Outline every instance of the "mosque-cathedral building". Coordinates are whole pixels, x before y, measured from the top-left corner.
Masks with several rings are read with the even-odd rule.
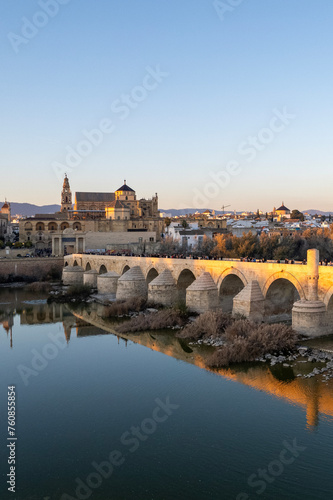
[[[165,225],[158,209],[158,198],[157,193],[150,199],[137,199],[136,192],[124,182],[122,186],[114,192],[76,192],[73,207],[72,194],[68,177],[65,174],[61,196],[61,211],[53,214],[41,214],[21,220],[19,230],[21,242],[31,241],[37,249],[50,249],[54,255],[62,255],[68,253],[88,251],[86,250],[125,248],[135,244],[147,244],[159,241]]]

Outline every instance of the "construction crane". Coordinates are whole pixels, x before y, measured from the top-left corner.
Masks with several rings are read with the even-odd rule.
[[[221,208],[223,212],[223,214],[224,216],[225,208],[232,206],[230,204],[228,205],[223,205]]]

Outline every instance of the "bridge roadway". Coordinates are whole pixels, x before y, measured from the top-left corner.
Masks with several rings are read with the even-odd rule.
[[[212,260],[165,258],[130,256],[116,256],[80,254],[72,254],[64,258],[64,266],[70,266],[77,265],[82,266],[84,270],[94,269],[100,274],[110,271],[114,271],[121,275],[130,268],[136,266],[140,267],[148,283],[165,269],[170,269],[179,287],[185,288],[205,271],[210,273],[218,287],[220,295],[234,295],[254,279],[258,282],[264,298],[273,293],[281,298],[286,295],[290,296],[293,290],[293,301],[300,300],[311,300],[309,280],[317,274],[318,286],[318,299],[324,302],[327,308],[333,293],[333,266],[318,266],[314,269],[311,263],[304,264],[300,263],[290,264],[267,262],[242,262],[238,260]]]

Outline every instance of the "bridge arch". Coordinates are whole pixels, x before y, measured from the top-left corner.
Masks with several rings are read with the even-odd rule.
[[[155,267],[151,265],[147,271],[146,276],[146,281],[147,285],[154,279],[159,275],[159,274]]]
[[[107,269],[105,265],[101,265],[99,269],[99,275],[104,274],[108,273],[107,272]]]
[[[179,273],[177,280],[177,284],[178,294],[179,300],[184,301],[186,300],[186,288],[187,288],[195,281],[196,277],[190,269],[186,268]]]
[[[73,266],[75,267],[79,265],[78,264],[77,260],[74,260]]]
[[[89,262],[86,264],[85,271],[90,271],[91,270],[91,266]]]
[[[247,283],[247,279],[242,272],[235,268],[227,268],[221,275],[218,280],[217,284],[219,293],[220,303],[223,312],[231,313],[233,306],[233,300],[236,295],[245,287]]]
[[[302,291],[304,295],[302,287],[296,279],[291,280],[289,273],[280,272],[275,274],[273,279],[268,280],[270,283],[268,287],[264,292],[265,302],[265,317],[270,321],[278,321],[289,320],[291,319],[293,304],[302,298],[305,298],[305,295],[301,296]]]
[[[236,268],[232,267],[228,267],[230,268],[225,269],[219,277],[217,283],[217,284],[219,291],[222,284],[226,277],[230,275],[234,275],[238,277],[242,282],[245,288],[246,284],[247,286],[248,281],[244,274]]]
[[[325,295],[323,301],[325,303],[327,310],[330,303],[331,299],[333,295],[333,284],[328,290]]]
[[[275,273],[268,278],[263,288],[263,296],[266,298],[267,293],[269,289],[273,282],[279,279],[283,279],[288,281],[292,283],[296,289],[298,293],[301,300],[306,300],[306,296],[302,286],[299,282],[291,273],[283,271],[282,271]]]
[[[125,264],[122,269],[121,271],[121,275],[122,275],[129,270],[130,270],[130,268],[128,264]]]
[[[326,306],[327,314],[327,318],[328,324],[332,324],[333,318],[333,286],[331,286],[325,295],[324,300],[323,300]]]

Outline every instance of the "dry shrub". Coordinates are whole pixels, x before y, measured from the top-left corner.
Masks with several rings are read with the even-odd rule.
[[[248,337],[249,333],[253,331],[253,329],[258,328],[259,325],[256,325],[246,319],[239,320],[235,320],[229,325],[227,327],[223,336],[225,340],[231,343],[233,342],[235,338],[240,337]]]
[[[133,298],[125,300],[120,300],[115,302],[106,308],[105,317],[109,318],[119,316],[127,315],[131,312],[139,312],[143,310],[146,306],[146,300],[137,296],[136,298]]]
[[[289,326],[281,324],[263,324],[259,325],[246,321],[237,321],[225,331],[225,337],[228,342],[225,346],[216,351],[208,361],[208,366],[217,368],[218,367],[227,366],[232,363],[250,362],[268,353],[274,353],[292,351],[295,347],[299,336]],[[246,332],[246,322],[248,327]]]
[[[73,299],[83,299],[89,297],[89,294],[90,296],[92,292],[90,286],[85,284],[74,284],[76,285],[71,285],[66,291],[64,295],[66,298]]]
[[[159,330],[173,327],[178,326],[183,326],[186,320],[176,311],[172,309],[166,309],[153,313],[147,314],[145,315],[143,314],[133,318],[129,321],[117,327],[118,332],[123,333],[136,332],[150,330]]]
[[[187,325],[177,336],[188,339],[192,339],[197,340],[206,337],[211,337],[216,338],[221,337],[225,330],[233,321],[230,315],[226,314],[221,311],[208,311],[199,315],[194,322]]]
[[[51,286],[49,283],[43,282],[35,282],[31,283],[26,286],[26,290],[33,292],[37,292],[46,293],[50,291],[51,290]]]

